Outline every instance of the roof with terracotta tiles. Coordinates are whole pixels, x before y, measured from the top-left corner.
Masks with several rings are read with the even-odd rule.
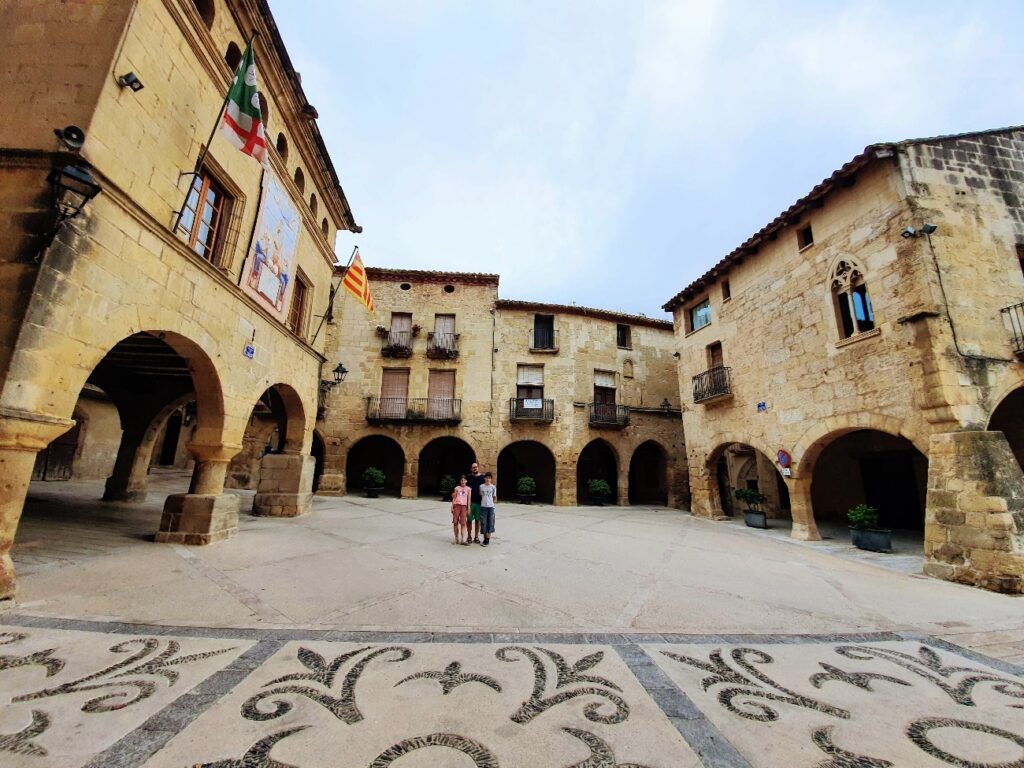
[[[570,314],[607,320],[634,325],[641,325],[661,329],[672,330],[673,326],[671,321],[648,317],[644,315],[638,315],[574,305],[566,305],[504,299],[499,299],[496,303],[497,309],[508,309],[557,314]]]
[[[387,281],[414,281],[432,283],[454,283],[474,285],[498,285],[500,275],[485,273],[472,273],[406,269],[396,269],[376,267],[366,267],[366,273],[369,279]]]
[[[1009,127],[907,140],[896,142],[872,144],[817,185],[805,196],[799,199],[764,227],[741,244],[700,277],[670,299],[663,305],[663,309],[670,311],[696,296],[732,268],[757,253],[761,244],[776,239],[779,231],[788,226],[798,223],[802,215],[809,209],[821,207],[826,197],[836,189],[851,186],[858,172],[875,161],[895,156],[898,149],[908,146],[1020,131],[1024,126]]]

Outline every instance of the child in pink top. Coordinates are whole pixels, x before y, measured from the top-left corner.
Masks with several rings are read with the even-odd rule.
[[[469,545],[468,512],[471,490],[467,484],[467,477],[463,474],[460,478],[460,484],[452,492],[452,516],[455,544]]]

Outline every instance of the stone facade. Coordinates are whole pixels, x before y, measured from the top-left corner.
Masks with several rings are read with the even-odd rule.
[[[169,415],[195,400],[196,427],[188,447],[196,464],[189,494],[169,498],[160,539],[200,544],[230,535],[237,527],[237,497],[222,494],[228,462],[239,452],[255,404],[266,391],[275,391],[287,424],[280,451],[297,456],[310,451],[324,336],[314,341],[313,315],[326,308],[334,264],[333,242],[339,229],[358,230],[306,100],[265,3],[218,0],[137,0],[59,4],[14,0],[3,11],[7,41],[0,51],[6,105],[20,117],[0,124],[0,368],[0,598],[13,594],[14,576],[9,554],[37,452],[72,427],[76,403],[86,383],[102,389],[118,409],[124,431],[105,499],[142,498],[153,448]],[[259,83],[266,105],[271,174],[278,178],[302,218],[296,249],[296,274],[303,275],[308,289],[298,322],[286,327],[268,306],[239,289],[259,206],[263,168],[215,134],[200,172],[219,190],[220,224],[206,258],[172,230],[234,72],[231,64],[254,31]],[[48,175],[65,165],[88,169],[101,191],[77,217],[58,226]],[[270,509],[303,508],[312,478],[300,460],[287,484],[293,499],[270,505]],[[85,129],[81,148],[62,143],[53,130],[70,124]],[[53,67],[44,50],[74,50],[75,66]],[[133,71],[145,86],[138,92],[119,86],[117,77]]]
[[[590,472],[610,482],[617,503],[656,501],[685,507],[688,495],[669,322],[573,306],[539,304],[498,299],[498,276],[369,268],[368,273],[376,308],[372,317],[352,298],[343,298],[329,332],[329,360],[339,359],[351,373],[325,397],[324,419],[317,424],[326,446],[320,493],[341,493],[361,488],[360,472],[373,464],[388,474],[387,488],[404,496],[435,495],[440,477],[467,472],[473,457],[495,474],[504,500],[513,497],[517,479],[524,474],[536,478],[538,499],[559,504],[583,503],[578,491]],[[381,400],[382,380],[389,370],[408,371],[407,399],[394,412],[394,398]],[[417,332],[410,336],[408,351],[396,349],[391,331],[393,314],[410,315]],[[429,398],[432,377],[436,385],[446,372],[454,372],[453,407]],[[614,393],[595,413],[595,370]],[[438,328],[449,328],[438,316],[454,315],[455,340],[439,345]],[[526,366],[536,380],[530,392],[518,388]],[[546,326],[535,336],[538,315],[549,319]]]
[[[685,427],[695,514],[712,517],[723,512],[722,494],[733,490],[718,467],[724,451],[738,444],[755,450],[771,465],[781,449],[791,456],[790,476],[769,481],[789,497],[794,538],[818,539],[817,519],[839,519],[854,503],[902,504],[902,509],[882,510],[893,527],[923,527],[927,572],[1008,592],[1024,592],[1020,566],[1024,521],[1018,513],[1021,466],[1005,459],[1024,443],[1024,412],[1012,398],[1024,385],[1019,315],[1024,293],[1021,253],[1024,232],[1024,134],[1019,128],[869,147],[665,305],[674,313]],[[1004,473],[997,479],[974,478],[969,467],[978,462]],[[971,462],[941,458],[937,446],[962,458],[968,444],[976,454]],[[973,542],[965,551],[949,543],[966,536]],[[998,526],[981,520],[991,513]]]

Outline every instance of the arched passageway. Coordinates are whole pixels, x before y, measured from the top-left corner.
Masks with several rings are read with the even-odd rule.
[[[630,461],[628,497],[631,504],[647,504],[668,505],[668,482],[666,453],[663,447],[655,441],[650,440],[643,443],[634,451]]]
[[[768,498],[761,506],[769,519],[788,519],[791,515],[791,506],[788,486],[772,459],[750,445],[742,443],[731,443],[720,447],[712,454],[711,465],[714,469],[715,481],[714,491],[718,498],[713,500],[724,515],[733,516],[742,512],[745,506],[735,498],[735,492],[740,489],[756,490]]]
[[[1011,392],[996,408],[991,415],[988,427],[989,431],[999,431],[1003,432],[1018,462],[1024,471],[1024,386]]]
[[[275,385],[265,390],[255,404],[243,437],[242,450],[231,460],[226,483],[227,487],[242,489],[256,489],[259,485],[261,463],[265,455],[285,453],[291,429],[290,448],[295,453],[301,448],[304,419],[301,401],[291,388],[286,385]]]
[[[437,438],[426,444],[420,452],[418,464],[418,496],[438,496],[440,480],[446,475],[451,475],[457,481],[460,475],[469,473],[475,455],[473,449],[464,441],[455,437],[447,436]]]
[[[535,501],[542,503],[553,503],[555,496],[555,459],[550,450],[543,444],[535,441],[518,441],[505,446],[499,454],[497,464],[497,480],[499,484],[500,498],[508,500],[515,498],[519,478],[525,476],[532,477],[536,484]]]
[[[313,477],[312,492],[315,493],[319,490],[320,479],[324,472],[325,446],[323,439],[318,432],[314,431],[312,438],[311,451],[314,461],[314,472]]]
[[[879,509],[881,527],[902,530],[923,531],[924,527],[928,464],[926,457],[907,439],[875,430],[855,430],[835,437],[821,452],[812,468],[811,500],[814,517],[817,522],[830,521],[845,524],[847,511],[856,504],[867,503]]]
[[[364,489],[362,475],[366,468],[374,467],[384,472],[385,478],[384,493],[400,496],[402,481],[405,469],[405,460],[404,453],[399,443],[389,437],[381,435],[372,435],[363,438],[354,444],[349,450],[346,462],[346,492],[353,493]]]
[[[618,497],[618,464],[616,456],[610,445],[602,439],[595,439],[583,449],[577,463],[577,504],[591,503],[590,496],[588,490],[588,482],[592,479],[602,479],[607,482],[611,490],[611,495],[608,501],[615,503]]]

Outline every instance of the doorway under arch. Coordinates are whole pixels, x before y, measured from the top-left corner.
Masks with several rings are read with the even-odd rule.
[[[555,496],[556,476],[554,456],[546,446],[539,442],[526,440],[512,443],[504,447],[499,454],[497,464],[498,481],[501,485],[501,498],[510,499],[515,497],[519,478],[526,476],[532,477],[536,484],[535,501],[542,503],[553,503]]]
[[[630,461],[628,495],[630,504],[639,504],[668,505],[668,495],[667,456],[665,449],[654,440],[647,440],[635,449]]]
[[[1024,471],[1024,385],[1012,392],[1000,402],[991,415],[988,427],[989,431],[1001,431],[1006,438],[1020,466]]]
[[[469,444],[457,437],[446,436],[436,438],[425,445],[420,452],[418,466],[418,482],[417,491],[419,496],[438,496],[440,480],[446,475],[451,475],[457,481],[460,475],[469,473],[475,454]]]
[[[400,496],[405,468],[405,458],[403,450],[397,441],[384,435],[372,435],[363,438],[355,443],[349,450],[346,462],[346,492],[351,493],[363,490],[364,486],[362,478],[363,472],[369,467],[374,467],[384,472],[385,476],[384,493]]]
[[[823,448],[812,469],[811,500],[814,517],[817,522],[830,521],[845,525],[847,511],[856,504],[867,503],[879,509],[879,525],[884,528],[924,532],[928,463],[927,459],[908,439],[876,430],[851,430],[838,435]]]
[[[242,449],[230,462],[225,487],[254,490],[258,488],[262,457],[270,453],[299,452],[302,446],[305,426],[304,408],[300,398],[293,388],[285,384],[276,384],[266,389],[255,403],[243,436]]]
[[[325,450],[325,444],[318,431],[314,431],[312,436],[311,453],[315,461],[313,482],[312,487],[312,492],[316,493],[319,488],[320,480],[324,470]]]
[[[717,493],[719,505],[714,506],[723,514],[731,517],[743,511],[743,505],[736,500],[735,492],[740,489],[756,490],[768,498],[761,507],[770,519],[788,519],[792,516],[789,488],[772,460],[766,455],[749,444],[741,443],[730,443],[719,447],[712,455],[711,464],[714,468],[715,484],[714,489]]]
[[[618,462],[615,452],[605,440],[599,438],[592,441],[581,451],[577,464],[577,504],[589,503],[588,481],[592,479],[602,479],[607,482],[611,490],[611,495],[608,501],[613,504],[617,503],[618,495],[617,479],[618,475]]]

